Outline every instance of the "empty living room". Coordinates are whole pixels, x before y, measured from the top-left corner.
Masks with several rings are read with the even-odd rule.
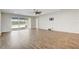
[[[79,9],[0,9],[0,49],[78,49],[79,47]]]

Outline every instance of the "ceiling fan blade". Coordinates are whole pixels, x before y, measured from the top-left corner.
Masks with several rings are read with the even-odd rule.
[[[36,15],[38,15],[42,13],[42,12],[36,9],[32,9],[35,11],[33,13]]]

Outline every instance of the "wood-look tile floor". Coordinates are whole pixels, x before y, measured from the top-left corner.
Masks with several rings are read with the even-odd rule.
[[[75,49],[79,48],[79,34],[66,33],[62,32],[52,31],[54,32],[50,31],[44,30],[39,30],[31,29],[33,30],[25,29],[27,30],[22,30],[14,31],[5,33],[4,32],[0,38],[0,48],[3,49]]]

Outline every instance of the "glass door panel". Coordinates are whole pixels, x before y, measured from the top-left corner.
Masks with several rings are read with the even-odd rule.
[[[12,29],[13,29],[26,28],[28,23],[28,22],[27,18],[26,20],[24,19],[13,19],[11,20],[12,24]]]

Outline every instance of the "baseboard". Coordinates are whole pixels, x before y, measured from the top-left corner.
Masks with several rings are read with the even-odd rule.
[[[33,29],[38,29],[36,28],[30,28]]]
[[[0,33],[0,37],[1,35],[3,33]]]
[[[54,31],[66,33],[78,34],[79,34],[79,32],[72,32],[64,31],[56,30],[52,29],[51,31],[53,32]],[[43,30],[47,30],[50,31],[48,29],[40,29]]]
[[[52,30],[55,31],[67,33],[75,34],[79,34],[79,32],[74,32],[64,31],[56,30]]]

